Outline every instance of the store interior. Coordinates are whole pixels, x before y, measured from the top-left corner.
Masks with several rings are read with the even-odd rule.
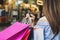
[[[38,15],[37,17],[38,19],[42,17],[43,16],[42,12],[43,13],[42,9],[43,11],[43,0],[1,0],[0,3],[0,26],[2,26],[1,29],[3,29],[9,26],[18,21],[19,22],[23,21],[22,20],[25,16],[25,14],[30,13]],[[17,15],[15,16],[12,15]],[[14,12],[15,10],[15,14]]]

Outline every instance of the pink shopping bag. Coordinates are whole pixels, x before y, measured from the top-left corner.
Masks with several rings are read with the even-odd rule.
[[[4,30],[0,32],[0,40],[21,40],[25,34],[29,27],[29,25],[28,24],[24,24],[17,22],[15,23]]]
[[[29,34],[30,36],[30,31],[32,30],[28,29],[25,34],[23,38],[21,39],[24,40],[28,40]]]

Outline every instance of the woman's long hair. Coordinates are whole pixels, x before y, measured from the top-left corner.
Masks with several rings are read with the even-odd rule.
[[[57,35],[60,31],[60,0],[44,0],[44,4],[43,8],[44,14],[46,17],[51,26],[51,28],[54,34]]]

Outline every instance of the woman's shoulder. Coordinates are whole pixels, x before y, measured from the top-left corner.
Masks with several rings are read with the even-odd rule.
[[[40,18],[37,23],[37,24],[42,25],[50,25],[46,17],[45,16],[41,18]]]
[[[41,18],[40,18],[35,26],[35,27],[39,28],[48,29],[49,28],[50,29],[51,28],[49,23],[45,16]]]
[[[40,28],[42,28],[44,31],[44,39],[47,40],[51,40],[52,39],[54,35],[51,28],[49,23],[46,17],[45,16],[41,18],[40,18],[35,27]],[[60,33],[53,39],[56,40],[60,40],[60,39],[59,36],[60,38]]]
[[[40,18],[38,22],[37,23],[38,26],[36,27],[41,28],[44,30],[44,39],[47,40],[51,40],[51,39],[54,35],[52,31],[49,23],[46,17],[45,16],[41,18]]]
[[[44,16],[45,17],[41,17],[39,20],[39,22],[47,22],[47,18]]]

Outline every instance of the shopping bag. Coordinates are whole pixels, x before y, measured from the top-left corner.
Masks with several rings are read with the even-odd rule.
[[[29,34],[28,40],[34,40],[34,32],[33,27],[30,27],[30,31],[31,29],[30,34],[30,36]]]
[[[5,40],[22,40],[22,39],[24,36],[29,27],[29,25],[27,24],[25,24],[17,22],[15,23],[4,30],[0,32],[0,37],[1,39],[0,40],[2,39]]]
[[[28,40],[28,38],[30,34],[31,31],[32,30],[28,29],[25,34],[23,38],[21,39],[24,40]]]
[[[34,28],[34,40],[44,40],[44,30],[41,28]]]

